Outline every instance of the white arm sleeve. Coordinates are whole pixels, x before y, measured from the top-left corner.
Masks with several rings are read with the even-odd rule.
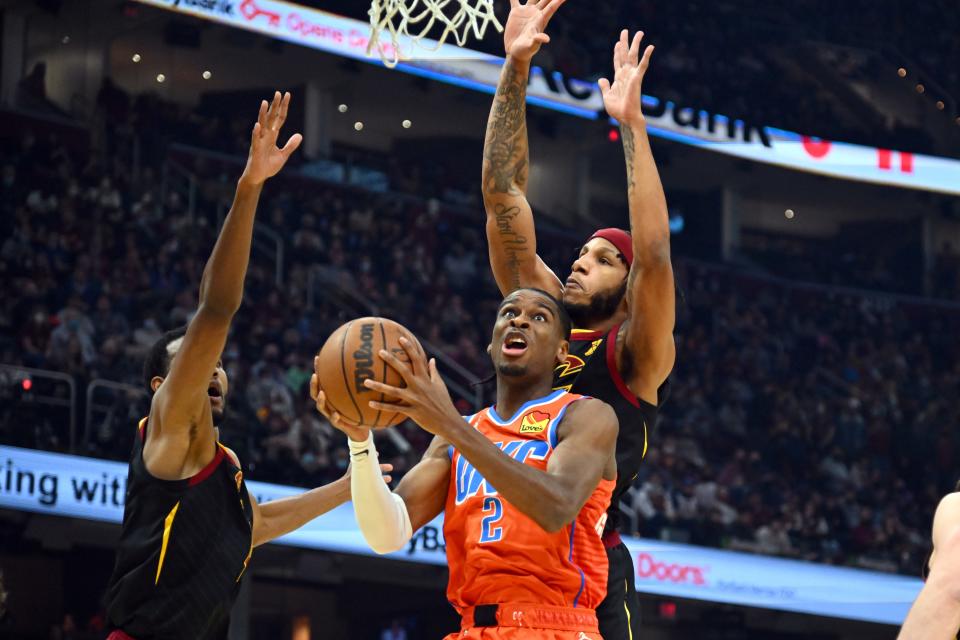
[[[371,433],[365,442],[348,441],[352,463],[351,478],[352,499],[356,520],[367,543],[377,554],[386,554],[402,549],[412,536],[412,527],[406,506],[402,498],[392,493],[384,481],[379,466],[378,456]]]

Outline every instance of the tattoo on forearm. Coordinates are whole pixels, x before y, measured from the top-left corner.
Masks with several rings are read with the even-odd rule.
[[[635,137],[632,129],[628,126],[621,126],[621,135],[623,142],[627,171],[628,192],[632,192],[635,186],[634,165],[634,160],[636,145]]]
[[[528,252],[527,237],[516,232],[513,227],[513,221],[521,211],[515,206],[508,206],[501,204],[497,204],[494,209],[494,213],[501,246],[505,254],[505,263],[509,273],[511,286],[518,289],[521,285],[520,280],[520,268],[522,263],[527,257]]]
[[[525,74],[520,74],[511,60],[505,64],[488,124],[484,150],[484,160],[487,170],[487,181],[483,188],[494,193],[516,195],[521,195],[525,192],[528,176],[528,149],[525,106],[526,82]]]

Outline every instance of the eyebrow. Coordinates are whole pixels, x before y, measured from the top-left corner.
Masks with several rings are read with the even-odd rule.
[[[556,316],[557,314],[553,307],[545,301],[541,300],[537,300],[533,302],[536,306],[549,312],[552,316]],[[513,298],[511,299],[507,299],[502,302],[499,308],[499,312],[510,306],[518,306],[518,298]]]
[[[596,251],[600,253],[612,254],[617,257],[621,257],[622,253],[615,249],[607,246],[600,246]],[[579,249],[579,255],[583,255],[587,250],[586,244]]]
[[[556,315],[556,313],[552,306],[542,301],[537,301],[535,304],[540,308],[546,310],[552,315]]]

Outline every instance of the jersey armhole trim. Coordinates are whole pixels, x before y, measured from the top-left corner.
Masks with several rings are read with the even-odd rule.
[[[569,337],[570,341],[591,341],[604,337],[601,331],[594,331],[577,329],[573,329],[571,332]]]
[[[566,404],[562,407],[556,418],[551,421],[547,434],[549,446],[555,450],[559,443],[558,438],[558,430],[568,408],[577,402],[587,399],[592,399],[591,396],[580,395],[579,397],[574,397]],[[569,394],[573,396],[577,394]]]
[[[213,459],[200,471],[188,479],[188,486],[191,487],[198,485],[208,478],[216,469],[226,456],[226,454],[222,446],[217,443],[217,450]]]
[[[606,358],[608,370],[615,385],[623,397],[627,400],[635,407],[640,408],[640,400],[629,388],[626,384],[617,366],[616,359],[616,342],[619,331],[621,325],[616,325],[607,336]]]

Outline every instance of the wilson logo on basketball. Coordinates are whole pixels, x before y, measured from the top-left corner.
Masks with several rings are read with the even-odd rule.
[[[362,383],[367,379],[376,377],[373,370],[373,347],[374,327],[374,323],[366,323],[361,325],[360,336],[360,347],[353,352],[354,364],[354,370],[355,390],[358,394],[369,390]]]
[[[519,434],[530,433],[542,433],[547,427],[551,418],[550,414],[534,410],[523,416],[519,430]]]
[[[708,583],[705,578],[706,569],[693,565],[685,565],[674,563],[668,563],[657,561],[650,553],[639,553],[637,565],[637,577],[642,578],[653,579],[662,582],[668,582],[676,584],[691,584],[695,586],[704,586]]]

